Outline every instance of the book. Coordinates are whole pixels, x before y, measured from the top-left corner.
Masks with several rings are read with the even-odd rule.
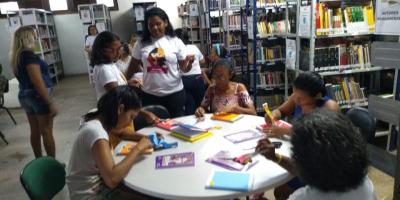
[[[275,120],[275,125],[279,127],[290,128],[293,126],[289,123],[282,120],[277,120],[276,122]],[[267,128],[269,128],[272,126],[268,124],[261,124],[263,125],[259,125],[258,124],[257,129],[261,131]]]
[[[250,190],[253,186],[253,177],[252,175],[248,173],[234,172],[218,171],[214,171],[210,176],[207,181],[206,184],[206,188],[209,189],[231,190],[245,192]]]
[[[156,157],[156,162],[155,168],[158,169],[172,168],[183,167],[187,167],[194,166],[195,164],[195,159],[194,152],[186,152],[184,153],[171,154],[165,155],[161,155]]]
[[[240,171],[245,171],[249,169],[253,166],[258,163],[258,160],[252,161],[246,164],[243,164],[238,162],[234,160],[235,157],[231,152],[227,151],[220,151],[213,156],[207,159],[206,162],[208,162],[224,168],[226,169]]]
[[[247,141],[255,139],[259,139],[265,136],[261,133],[257,131],[249,129],[250,130],[244,130],[237,132],[225,135],[224,138],[235,144],[241,143]]]
[[[200,128],[187,124],[179,124],[178,127],[174,128],[172,134],[171,132],[171,136],[177,137],[177,138],[185,140],[190,142],[194,142],[201,139],[212,135],[212,133],[211,132],[204,129]]]
[[[176,120],[172,119],[166,119],[168,120],[161,121],[155,125],[156,127],[170,131],[175,128],[179,126],[178,125],[179,121],[178,123]]]
[[[125,144],[119,148],[117,149],[116,150],[116,154],[120,156],[124,156],[128,155],[131,151],[137,144],[137,142],[130,142],[126,144]],[[153,148],[149,148],[151,149],[146,150],[145,153],[150,154],[155,150]]]
[[[243,116],[244,115],[229,113],[216,113],[218,114],[213,114],[213,117],[212,115],[211,119],[216,120],[231,122],[237,121],[238,120],[242,118]]]

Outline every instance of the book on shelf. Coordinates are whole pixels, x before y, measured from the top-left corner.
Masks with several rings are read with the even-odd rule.
[[[253,186],[253,176],[249,173],[235,172],[217,171],[213,171],[208,179],[206,183],[206,188],[209,189],[230,190],[246,192],[250,190]]]
[[[284,33],[289,32],[291,31],[286,29],[286,25],[288,22],[285,18],[285,10],[283,9],[277,8],[275,11],[275,7],[273,10],[268,9],[267,13],[259,13],[257,17],[257,21],[256,25],[257,29],[257,33],[258,37],[263,38],[267,37],[274,34],[286,34]],[[250,23],[249,21],[248,24]]]
[[[191,167],[195,165],[195,157],[194,152],[187,152],[183,153],[179,153],[166,155],[161,155],[156,157],[156,164],[155,168],[158,169],[174,168],[181,167]]]
[[[355,82],[352,78],[344,77],[342,81],[338,84],[332,84],[330,83],[326,84],[327,96],[336,101],[337,101],[340,106],[351,105],[361,105],[366,103],[367,101],[364,94],[364,89],[360,87],[359,83]]]
[[[366,68],[371,67],[370,47],[370,43],[364,44],[355,44],[351,43],[349,44],[340,44],[331,46],[323,47],[319,47],[315,48],[315,55],[314,64],[315,68],[314,68],[316,72],[337,71],[341,71],[351,69],[362,69]]]
[[[208,162],[221,167],[229,170],[242,171],[246,171],[259,162],[257,161],[259,160],[252,160],[252,162],[245,163],[241,163],[234,160],[238,155],[235,154],[229,151],[226,151],[222,150],[205,160]]]
[[[284,94],[263,95],[262,94],[258,95],[257,94],[256,101],[257,103],[256,107],[256,111],[259,112],[264,112],[264,109],[262,105],[265,102],[267,102],[270,107],[271,110],[278,107],[279,106],[284,102],[285,96]]]
[[[340,6],[331,4],[327,2],[316,3],[316,36],[333,35],[342,34],[346,33],[350,34],[371,33],[375,32],[375,27],[374,10],[372,5],[372,1],[367,5],[348,5]]]
[[[230,122],[234,122],[242,118],[244,116],[240,114],[228,113],[214,113],[211,118],[211,119],[216,120]]]
[[[177,127],[172,130],[171,136],[173,136],[177,138],[185,140],[185,141],[194,142],[201,139],[212,135],[212,133],[210,131],[203,129],[187,124],[179,124],[178,127]]]

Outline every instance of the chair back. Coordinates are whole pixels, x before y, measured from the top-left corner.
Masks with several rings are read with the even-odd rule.
[[[351,109],[345,115],[352,121],[353,125],[359,128],[360,132],[363,136],[366,141],[369,142],[375,137],[376,127],[376,119],[371,115],[367,109],[360,107],[355,107]]]
[[[160,105],[149,105],[151,106],[146,106],[142,108],[145,110],[151,112],[161,119],[165,119],[170,118],[170,115],[167,109],[164,107]],[[134,120],[134,122],[135,130],[139,130],[149,125],[144,117],[140,115],[138,115]]]
[[[53,198],[56,194],[62,190],[65,185],[65,178],[66,174],[64,166],[52,157],[42,157],[34,160],[27,164],[21,172],[20,177],[20,181],[31,200],[49,200]]]

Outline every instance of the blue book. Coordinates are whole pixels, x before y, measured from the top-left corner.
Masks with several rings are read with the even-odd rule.
[[[218,171],[214,171],[211,175],[207,181],[206,186],[206,188],[211,189],[230,190],[246,192],[250,190],[252,188],[253,184],[253,178],[251,174],[247,173],[234,172]]]

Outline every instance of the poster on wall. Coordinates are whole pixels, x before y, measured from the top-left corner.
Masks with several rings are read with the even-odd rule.
[[[291,39],[287,39],[286,42],[286,65],[287,69],[291,69],[294,70],[296,65],[296,40]]]
[[[400,35],[400,0],[377,0],[376,3],[376,22],[375,29],[376,34],[391,35]]]
[[[144,10],[143,6],[137,6],[134,8],[134,12],[136,20],[137,21],[143,21],[144,19]]]
[[[300,7],[300,11],[299,18],[300,16],[299,29],[299,36],[303,36],[308,37],[311,35],[311,6],[302,6]]]
[[[80,10],[80,13],[81,19],[83,22],[84,23],[90,23],[91,21],[90,10]]]

